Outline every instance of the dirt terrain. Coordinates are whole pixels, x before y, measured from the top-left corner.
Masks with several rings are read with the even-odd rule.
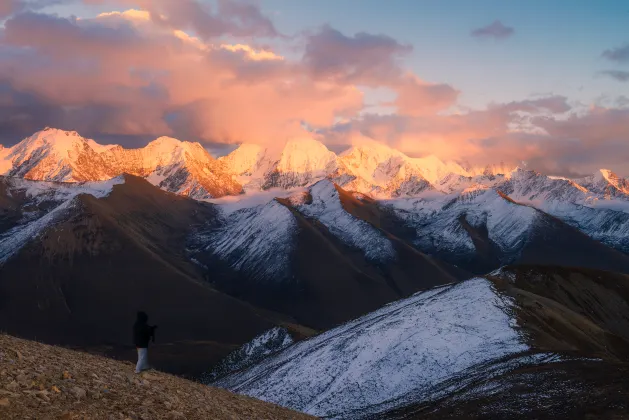
[[[4,420],[51,419],[140,419],[144,420],[169,419],[305,419],[312,417],[274,405],[156,371],[136,375],[132,364],[26,340],[0,333],[0,418]]]

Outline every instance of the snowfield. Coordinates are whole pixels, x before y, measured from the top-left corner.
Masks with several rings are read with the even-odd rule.
[[[502,357],[527,351],[529,348],[520,337],[512,313],[512,301],[496,292],[492,284],[484,278],[476,278],[461,283],[428,290],[388,305],[374,312],[308,340],[296,344],[245,371],[227,377],[214,384],[233,391],[323,417],[340,418],[358,417],[403,404],[404,397],[412,394],[414,399],[427,399],[438,390],[440,384],[467,369]]]

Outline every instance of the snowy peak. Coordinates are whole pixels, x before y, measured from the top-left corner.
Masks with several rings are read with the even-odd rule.
[[[602,169],[590,176],[576,180],[574,181],[588,190],[605,198],[606,199],[629,199],[629,181],[620,177],[611,171],[606,169]]]
[[[276,170],[282,172],[290,172],[300,174],[310,174],[313,176],[324,176],[335,169],[336,163],[336,155],[320,142],[311,138],[300,138],[290,140],[286,143],[277,166]]]
[[[41,181],[75,182],[98,181],[107,180],[124,173],[145,177],[152,183],[168,191],[200,199],[242,193],[242,187],[225,172],[223,165],[218,163],[199,143],[184,142],[170,137],[160,137],[141,149],[125,149],[118,145],[101,145],[92,140],[88,140],[73,132],[47,128],[25,139],[11,148],[0,150],[0,174]]]
[[[247,143],[243,143],[238,148],[228,155],[220,158],[218,160],[224,163],[228,169],[230,173],[239,176],[250,176],[259,171],[261,163],[265,158],[268,150],[259,145]]]
[[[593,176],[598,182],[605,181],[611,186],[612,186],[624,194],[629,194],[629,182],[625,179],[620,177],[616,174],[610,170],[602,169]]]
[[[9,149],[4,149],[1,159],[0,168],[5,174],[36,180],[61,181],[75,182],[105,180],[113,176],[102,160],[97,152],[93,150],[88,141],[75,132],[46,128],[21,141],[21,142]]]

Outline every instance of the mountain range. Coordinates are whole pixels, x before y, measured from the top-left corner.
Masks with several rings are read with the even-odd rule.
[[[592,363],[600,358],[601,373],[624,372],[623,358],[629,354],[624,323],[629,322],[625,274],[629,274],[629,182],[607,170],[573,180],[497,163],[480,169],[434,157],[412,158],[380,144],[363,144],[336,155],[313,138],[293,139],[277,150],[245,143],[226,156],[215,159],[199,144],[162,137],[137,150],[101,144],[72,132],[47,128],[0,152],[0,329],[11,334],[132,360],[129,329],[137,310],[145,310],[160,327],[151,358],[157,367],[175,373],[205,378],[230,389],[323,417],[410,418],[431,414],[459,413],[479,403],[478,417],[497,409],[499,398],[487,390],[502,387],[520,388],[530,368],[539,373],[531,384],[571,382],[576,407],[584,384],[564,367],[589,375],[591,387],[608,392]]]

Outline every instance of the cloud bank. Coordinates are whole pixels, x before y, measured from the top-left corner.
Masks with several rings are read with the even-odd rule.
[[[194,0],[119,0],[115,1],[83,0],[111,5],[112,11],[90,19],[58,16],[44,13],[45,2],[14,1],[0,10],[7,18],[0,34],[0,139],[7,146],[48,125],[76,131],[100,141],[118,141],[128,146],[139,146],[160,134],[201,142],[209,146],[247,142],[282,145],[289,137],[304,135],[304,125],[317,130],[310,133],[336,149],[368,138],[387,144],[413,156],[434,154],[444,159],[465,160],[473,164],[526,161],[533,167],[565,174],[589,172],[604,166],[619,171],[629,158],[629,110],[619,102],[617,108],[594,107],[586,111],[573,109],[568,98],[552,95],[489,105],[484,109],[457,111],[460,90],[446,82],[427,82],[404,64],[413,48],[386,35],[363,32],[348,34],[326,25],[293,36],[279,33],[272,20],[253,3],[233,0],[219,0],[214,8]],[[363,91],[367,88],[385,89],[395,99],[380,103],[387,113],[370,113]],[[497,22],[479,30],[479,36],[508,37],[514,30]]]

